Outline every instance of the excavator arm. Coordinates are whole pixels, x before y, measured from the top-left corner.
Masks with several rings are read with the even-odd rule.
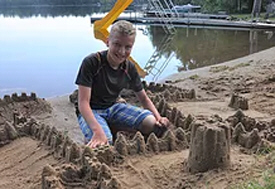
[[[94,35],[96,39],[100,39],[101,40],[105,43],[107,42],[107,39],[109,35],[108,28],[118,17],[133,1],[134,0],[117,0],[117,1],[114,6],[106,16],[100,20],[98,20],[94,22]],[[129,57],[129,58],[135,65],[139,74],[143,79],[147,74],[132,57]]]

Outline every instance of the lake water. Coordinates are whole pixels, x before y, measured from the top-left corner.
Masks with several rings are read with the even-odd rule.
[[[106,49],[105,44],[101,41],[95,39],[93,33],[93,26],[90,22],[90,18],[93,14],[84,15],[68,14],[64,15],[30,14],[23,16],[15,13],[11,14],[6,14],[0,12],[0,99],[6,94],[26,92],[35,92],[40,97],[46,98],[70,93],[77,87],[74,83],[78,69],[83,58],[90,53]],[[178,68],[187,70],[215,64],[237,58],[275,46],[275,39],[273,31],[252,30],[239,30],[177,27],[177,33],[173,36],[167,36],[160,26],[136,25],[137,31],[136,43],[132,52],[132,56],[139,64],[143,68],[147,67],[150,74],[144,78],[147,82],[156,81],[164,78],[171,74],[178,72]],[[148,62],[155,54],[155,61],[148,66]]]

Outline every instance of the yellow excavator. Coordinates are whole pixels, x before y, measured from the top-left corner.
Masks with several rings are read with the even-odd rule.
[[[109,35],[108,28],[118,17],[133,1],[134,0],[118,0],[115,4],[114,6],[106,16],[100,20],[95,21],[94,24],[94,35],[96,39],[100,39],[101,40],[105,43],[107,42],[107,39]],[[131,56],[130,59],[135,65],[140,76],[140,77],[144,78],[147,74]]]

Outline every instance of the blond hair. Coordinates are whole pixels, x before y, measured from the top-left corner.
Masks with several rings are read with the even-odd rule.
[[[135,37],[136,33],[136,30],[133,25],[133,24],[128,21],[124,20],[120,20],[120,21],[115,22],[111,28],[110,35],[110,37],[116,33],[124,35],[132,36],[134,35]]]

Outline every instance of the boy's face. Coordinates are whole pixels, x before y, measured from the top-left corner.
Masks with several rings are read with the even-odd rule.
[[[109,47],[108,56],[108,60],[112,67],[116,68],[117,67],[122,63],[129,57],[133,46],[135,41],[135,35],[124,35],[119,33],[115,33],[107,39],[107,46]]]

